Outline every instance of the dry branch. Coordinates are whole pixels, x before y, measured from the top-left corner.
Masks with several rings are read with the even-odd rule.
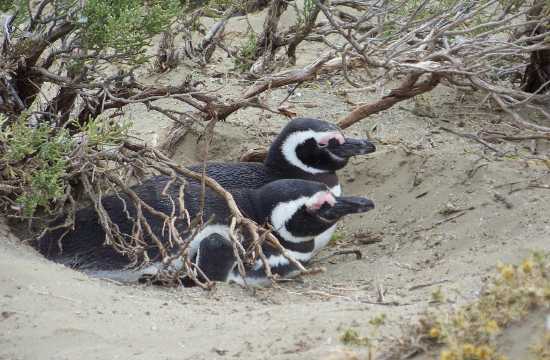
[[[269,9],[265,19],[262,33],[257,37],[255,51],[251,60],[258,60],[250,67],[250,72],[255,75],[263,73],[270,65],[276,52],[283,44],[278,33],[278,27],[280,18],[287,8],[288,3],[284,0],[271,0]]]
[[[527,135],[503,136],[499,139],[548,139],[550,126],[532,121],[532,112],[542,116],[543,121],[550,120],[548,85],[549,20],[547,4],[539,0],[515,6],[505,6],[498,0],[480,2],[458,1],[451,6],[443,6],[438,2],[364,2],[352,0],[315,1],[316,7],[303,24],[279,31],[279,21],[287,6],[285,1],[255,1],[244,6],[244,11],[270,6],[254,55],[255,59],[262,58],[264,71],[279,47],[288,45],[287,56],[293,63],[297,46],[304,41],[323,41],[328,51],[317,60],[304,68],[282,71],[259,79],[242,94],[234,98],[220,97],[223,86],[213,89],[201,82],[188,79],[177,86],[143,85],[135,79],[133,67],[127,65],[119,72],[112,72],[113,64],[125,60],[120,56],[83,48],[72,33],[76,26],[72,21],[80,8],[70,9],[65,17],[50,17],[48,5],[55,2],[44,0],[33,6],[28,23],[23,24],[18,32],[14,31],[15,16],[5,17],[0,55],[0,111],[13,121],[27,110],[37,119],[60,129],[75,118],[82,126],[108,111],[142,103],[176,122],[172,133],[160,148],[171,150],[188,130],[189,122],[209,121],[213,124],[246,107],[257,107],[287,116],[284,110],[272,110],[260,100],[260,95],[279,87],[311,81],[320,73],[332,75],[341,70],[345,81],[358,88],[382,88],[393,79],[401,79],[402,83],[383,97],[368,104],[359,106],[339,120],[339,126],[346,128],[373,114],[386,110],[399,102],[433,90],[442,81],[459,90],[472,89],[491,99],[506,112],[513,126],[530,131]],[[175,226],[176,220],[186,221],[194,235],[205,221],[193,221],[186,215],[181,186],[178,198],[171,199],[173,210],[169,215],[156,212],[128,188],[125,176],[155,171],[169,178],[166,189],[186,177],[199,180],[201,176],[175,164],[159,150],[126,142],[114,150],[89,149],[84,145],[71,158],[72,169],[67,177],[82,183],[98,214],[109,242],[118,250],[148,260],[141,239],[126,244],[103,208],[100,199],[103,192],[116,190],[124,201],[136,208],[136,239],[148,236],[157,245],[165,263],[186,255],[186,242]],[[232,229],[251,238],[256,255],[267,265],[261,249],[262,242],[267,241],[282,252],[287,254],[271,233],[243,217],[229,193],[210,179],[203,178],[204,185],[214,190],[227,202],[232,214]],[[188,54],[200,57],[199,64],[206,64],[215,48],[225,49],[231,57],[238,52],[224,44],[224,29],[228,21],[240,12],[232,7],[219,12],[220,20],[207,30],[197,44],[187,46]],[[177,255],[169,252],[148,226],[145,214],[151,214],[162,221],[170,233],[169,242],[180,246]],[[180,24],[188,25],[206,12],[200,9],[185,14]],[[237,258],[245,253],[238,234],[232,231],[231,238]],[[200,282],[201,272],[186,259],[185,270],[195,280]],[[180,109],[165,109],[155,101],[171,99],[182,105]],[[266,152],[261,150],[244,154],[243,160],[261,160]],[[56,91],[50,98],[41,95],[42,87],[48,84]],[[19,185],[15,183],[7,183],[0,186],[2,194]],[[74,213],[74,200],[69,190],[64,201],[72,204]],[[76,71],[68,66],[72,61],[84,65]],[[340,7],[351,7],[358,11],[351,14]],[[68,126],[74,136],[80,126]],[[186,26],[187,36],[191,40],[191,26]],[[476,140],[491,148],[482,138],[475,136]],[[327,20],[316,20],[321,11]],[[293,262],[296,267],[305,271],[299,262]],[[239,268],[244,270],[244,263],[239,261]],[[353,76],[352,69],[362,76]],[[472,139],[471,134],[459,134]]]
[[[287,54],[290,64],[295,65],[296,63],[296,50],[299,44],[311,33],[315,26],[320,9],[317,5],[307,16],[305,20],[305,24],[297,30],[293,38],[289,41],[287,49]]]
[[[299,83],[314,79],[324,64],[335,56],[332,52],[328,52],[320,57],[318,60],[302,69],[292,70],[285,71],[269,76],[257,81],[253,86],[246,91],[243,97],[246,99],[256,96],[269,89],[273,89],[291,84]]]
[[[203,113],[202,119],[207,120],[215,117],[219,120],[223,120],[234,112],[244,107],[253,106],[259,107],[285,115],[282,110],[272,110],[259,103],[258,96],[266,91],[291,84],[301,83],[315,78],[318,72],[322,69],[324,64],[332,58],[333,54],[329,52],[313,63],[301,69],[285,71],[266,77],[255,82],[244,94],[241,98],[230,103],[221,103],[216,98],[199,93],[194,93],[192,96],[206,104],[206,108],[202,109]],[[186,130],[179,124],[175,124],[172,128],[166,140],[159,147],[170,154],[186,133]]]
[[[181,187],[178,199],[171,199],[174,208],[170,215],[156,210],[141,199],[137,193],[126,185],[128,179],[122,179],[108,171],[95,171],[95,180],[92,184],[91,174],[87,172],[81,174],[87,193],[92,199],[99,216],[100,222],[107,236],[107,244],[112,245],[116,250],[129,255],[135,264],[139,263],[139,256],[145,261],[149,260],[147,254],[143,253],[144,243],[143,236],[151,238],[161,254],[162,261],[168,271],[173,261],[180,258],[187,259],[188,245],[203,223],[202,219],[189,219],[185,212]],[[184,184],[184,177],[204,182],[205,186],[217,193],[226,203],[232,216],[231,222],[230,240],[232,241],[239,268],[244,270],[244,262],[255,261],[256,256],[260,257],[266,268],[266,274],[271,275],[269,265],[258,249],[265,241],[277,249],[299,270],[305,274],[309,272],[302,264],[293,258],[280,244],[277,238],[272,234],[270,229],[264,229],[243,215],[235,202],[231,193],[225,190],[214,180],[202,174],[191,171],[173,162],[157,149],[136,143],[124,142],[117,153],[112,152],[97,154],[96,159],[102,159],[119,164],[127,164],[127,166],[138,166],[150,168],[163,175],[168,179],[165,190],[176,182]],[[115,185],[117,189],[127,196],[126,202],[137,210],[136,224],[139,230],[131,237],[138,241],[129,243],[127,239],[120,237],[116,225],[112,223],[100,200],[102,193],[99,186],[99,177]],[[163,242],[152,230],[148,220],[148,216],[156,217],[164,223],[168,233],[174,241],[168,240],[171,246],[177,246],[177,252],[170,251]],[[187,230],[192,233],[185,239],[178,229],[176,223],[187,218],[186,222],[192,226]],[[195,269],[193,264],[184,261],[185,273],[200,273],[200,269]],[[250,238],[255,246],[249,251],[242,247],[242,238]],[[206,288],[212,287],[210,283],[201,281],[196,275],[193,279]],[[170,277],[164,273],[160,275],[166,280]],[[176,208],[180,209],[179,213]]]
[[[387,95],[371,103],[357,107],[337,122],[342,128],[346,128],[371,115],[387,109],[399,102],[432,90],[442,81],[459,90],[472,89],[487,94],[510,116],[510,122],[517,127],[545,134],[550,130],[547,126],[537,124],[526,118],[526,114],[537,112],[550,122],[548,106],[550,95],[546,91],[550,82],[540,81],[527,92],[528,86],[517,86],[513,79],[520,78],[530,59],[532,64],[536,56],[538,74],[544,79],[545,62],[540,60],[550,49],[546,39],[550,36],[549,21],[547,6],[542,12],[541,1],[535,1],[532,8],[525,6],[501,8],[497,0],[480,3],[458,2],[448,9],[426,1],[414,8],[404,1],[400,5],[368,7],[360,17],[339,17],[339,11],[335,7],[338,3],[324,4],[317,0],[316,4],[328,20],[330,30],[314,28],[318,34],[338,33],[345,44],[341,46],[330,45],[341,55],[324,64],[324,71],[331,73],[342,68],[344,78],[355,87],[364,87],[376,82],[378,87],[397,77],[404,79],[402,84]],[[359,83],[350,77],[348,62],[341,61],[332,68],[328,64],[344,58],[353,59],[357,68],[364,67],[371,82]],[[249,161],[260,161],[265,153],[257,150],[244,155],[240,160]],[[393,30],[379,31],[382,21],[384,26]],[[359,29],[367,32],[360,35]],[[431,16],[425,16],[428,9]],[[406,13],[403,7],[410,8]]]
[[[344,129],[371,115],[387,109],[399,102],[432,90],[440,83],[440,75],[433,73],[425,80],[419,83],[420,74],[413,74],[408,76],[398,88],[394,89],[380,100],[373,103],[357,107],[353,111],[338,122],[339,126]]]

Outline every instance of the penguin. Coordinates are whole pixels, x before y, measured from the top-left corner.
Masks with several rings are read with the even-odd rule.
[[[336,125],[319,119],[309,118],[294,118],[284,127],[269,147],[267,158],[263,163],[244,162],[230,163],[220,163],[212,162],[206,164],[206,174],[230,192],[234,189],[246,188],[255,189],[278,179],[301,179],[315,181],[326,184],[336,196],[342,195],[342,190],[336,172],[345,167],[351,157],[376,152],[376,146],[368,140],[349,138],[345,137]],[[330,240],[336,228],[331,227],[317,237],[315,243],[315,252],[320,251]],[[158,176],[147,179],[145,183],[164,181],[164,176]],[[202,172],[202,165],[195,165],[187,168],[196,172]]]
[[[361,197],[337,197],[322,183],[297,179],[285,179],[272,182],[257,189],[235,189],[232,196],[243,214],[260,224],[269,224],[282,245],[296,260],[307,262],[313,254],[315,237],[333,225],[345,215],[369,211],[375,206],[369,199]],[[145,276],[156,275],[163,266],[159,252],[150,236],[144,236],[144,249],[150,262],[146,267],[133,267],[134,259],[131,254],[122,254],[112,247],[104,245],[105,233],[94,208],[84,208],[76,212],[74,229],[63,236],[64,229],[56,229],[39,238],[36,247],[46,258],[96,277],[108,278],[122,282],[136,282]],[[225,201],[212,190],[207,190],[203,218],[211,220],[197,233],[191,234],[185,221],[178,217],[175,226],[182,238],[192,238],[189,244],[189,260],[195,262],[211,280],[244,283],[248,281],[261,283],[267,281],[262,263],[257,262],[246,270],[252,274],[243,280],[236,269],[232,245],[229,239],[229,224],[231,213]],[[125,194],[104,196],[101,201],[118,233],[128,239],[132,239],[135,228],[137,211]],[[163,182],[140,187],[138,194],[143,201],[157,211],[167,214],[179,214],[178,202],[172,202],[170,198],[177,200],[182,183],[171,183],[165,195],[160,192],[167,184],[167,180]],[[292,274],[296,270],[278,250],[266,244],[263,249],[274,272],[284,277]],[[162,220],[144,208],[143,213],[149,223],[151,230],[172,254],[178,250],[178,246],[170,246],[170,236]],[[201,187],[197,184],[187,184],[184,188],[184,201],[191,218],[199,213]],[[183,262],[179,259],[171,264],[171,270],[181,270]],[[51,224],[52,228],[62,223],[65,219],[59,218]],[[239,239],[245,248],[250,245],[250,239]]]
[[[325,184],[299,180],[278,180],[261,188],[262,208],[255,215],[264,220],[274,229],[274,233],[285,250],[287,254],[304,265],[308,263],[315,254],[315,238],[328,228],[333,226],[346,215],[366,212],[374,208],[374,203],[369,198],[353,196],[335,196]],[[239,272],[233,250],[233,246],[227,237],[219,236],[212,234],[201,241],[199,251],[196,257],[196,264],[209,279],[214,281],[233,282],[242,285],[263,286],[272,283],[267,275],[264,263],[259,257],[253,264],[246,264],[244,279]],[[268,243],[263,243],[262,250],[273,274],[281,278],[290,278],[299,273],[299,269],[275,247]],[[292,185],[294,189],[290,191],[288,185]],[[244,247],[248,246],[245,240]]]
[[[295,118],[288,122],[271,144],[269,148],[267,157],[263,163],[246,162],[230,163],[207,163],[206,174],[215,180],[226,189],[239,188],[258,188],[268,183],[278,179],[292,178],[316,181],[324,183],[330,187],[336,195],[340,195],[341,191],[336,171],[345,167],[351,157],[375,152],[376,148],[371,141],[360,139],[346,138],[336,125],[322,120],[311,118]],[[202,165],[195,165],[188,168],[197,172],[202,172]]]

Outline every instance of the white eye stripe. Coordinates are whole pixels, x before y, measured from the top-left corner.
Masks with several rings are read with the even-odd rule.
[[[288,136],[282,145],[282,153],[285,158],[290,164],[295,166],[308,173],[314,174],[324,173],[328,171],[315,168],[307,165],[300,160],[296,154],[296,150],[298,146],[304,143],[309,139],[314,139],[319,144],[321,140],[329,138],[336,138],[343,137],[338,131],[332,130],[333,131],[318,132],[311,130],[307,130],[305,131],[295,132]]]
[[[295,236],[286,229],[286,224],[303,205],[309,208],[316,206],[316,203],[320,203],[321,200],[326,201],[331,201],[335,202],[335,199],[331,191],[321,191],[309,197],[304,196],[297,199],[282,203],[280,203],[272,210],[270,218],[271,224],[277,233],[285,240],[289,242],[298,243],[304,242],[312,240],[315,236],[309,236],[303,237]]]
[[[285,240],[291,242],[295,243],[299,243],[311,240],[314,237],[297,237],[291,234],[286,228],[286,224],[299,209],[311,200],[311,198],[305,197],[300,197],[300,198],[286,202],[278,204],[273,210],[270,217],[271,223],[276,232]]]

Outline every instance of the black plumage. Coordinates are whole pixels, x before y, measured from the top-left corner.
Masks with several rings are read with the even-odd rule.
[[[76,211],[74,229],[61,240],[62,247],[58,246],[58,240],[65,230],[59,229],[47,233],[38,240],[38,247],[41,253],[52,260],[63,263],[71,267],[83,270],[99,269],[104,270],[120,269],[130,264],[131,254],[121,254],[110,246],[104,245],[106,233],[100,224],[98,215],[93,206]],[[175,182],[169,188],[166,195],[161,194],[169,179],[165,177],[158,177],[158,181],[146,183],[132,188],[142,200],[156,210],[168,215],[174,211],[179,214],[178,194],[182,182]],[[136,209],[132,202],[125,193],[118,196],[112,195],[103,197],[101,202],[107,213],[122,235],[127,241],[131,237],[136,221]],[[229,216],[229,210],[224,202],[212,191],[207,189],[205,195],[206,205],[203,214],[204,221],[211,219],[213,224],[226,223]],[[191,218],[195,217],[199,212],[201,188],[197,185],[187,184],[185,188],[185,206]],[[144,207],[143,212],[153,233],[166,244],[168,239],[167,228],[159,217],[149,213]],[[145,250],[152,261],[159,260],[159,252],[151,237],[145,234],[146,245]],[[251,213],[247,196],[237,189],[233,194],[243,211]],[[188,234],[186,222],[181,218],[175,224],[178,231],[184,239]],[[50,227],[63,223],[65,218],[61,217],[52,223]]]
[[[62,247],[58,247],[58,239],[64,230],[60,229],[45,234],[37,244],[39,251],[51,260],[62,263],[73,268],[89,272],[98,271],[122,271],[132,264],[132,258],[127,254],[121,254],[111,247],[104,245],[105,233],[99,222],[98,216],[94,208],[84,208],[76,213],[74,230],[69,232],[60,242]],[[328,188],[322,183],[293,179],[272,182],[258,189],[237,189],[232,193],[239,208],[244,214],[260,224],[270,223],[273,211],[278,205],[328,192]],[[372,204],[368,199],[358,198],[336,197],[336,203],[332,206],[338,214],[326,219],[327,210],[324,206],[314,210],[307,210],[303,205],[291,216],[291,220],[285,229],[291,233],[296,230],[306,228],[312,236],[325,230],[346,214],[368,211],[372,208]],[[203,255],[202,262],[215,280],[224,280],[221,276],[229,266],[233,258],[231,254],[223,253],[227,239],[216,233],[206,237],[207,242],[198,245],[199,253]],[[125,194],[107,196],[102,199],[102,204],[121,234],[128,239],[132,235],[136,217],[136,209]],[[161,181],[140,187],[140,198],[157,211],[167,214],[173,213],[173,203],[170,198],[177,199],[180,183],[174,183],[169,187],[166,196],[160,193],[167,183]],[[230,218],[230,212],[224,200],[211,190],[206,189],[206,205],[203,214],[204,218],[213,220],[206,226],[227,225]],[[188,184],[183,192],[187,210],[192,218],[199,213],[200,185]],[[144,214],[154,234],[173,252],[177,249],[169,247],[167,230],[160,218],[150,213],[144,208]],[[145,249],[152,262],[161,261],[158,249],[149,236],[145,236]],[[184,239],[189,236],[186,222],[180,219],[176,223],[177,229]],[[338,210],[339,203],[348,201],[356,198],[356,207],[349,207],[342,211]],[[263,249],[267,257],[280,255],[277,249],[265,244]],[[282,229],[275,229],[275,234],[284,242],[284,237],[278,232]],[[61,218],[50,225],[55,226],[65,220]],[[261,273],[260,269],[252,267],[248,271]],[[290,269],[282,267],[278,270],[283,274]],[[180,213],[176,202],[175,214]],[[208,253],[208,249],[213,249],[213,253]],[[246,238],[243,245],[247,246]]]

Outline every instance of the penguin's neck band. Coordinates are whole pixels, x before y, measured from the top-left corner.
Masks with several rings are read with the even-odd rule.
[[[312,253],[315,248],[315,243],[314,239],[308,240],[309,241],[297,242],[291,242],[287,241],[284,239],[279,239],[280,244],[286,249],[295,252],[299,253],[306,254]]]

